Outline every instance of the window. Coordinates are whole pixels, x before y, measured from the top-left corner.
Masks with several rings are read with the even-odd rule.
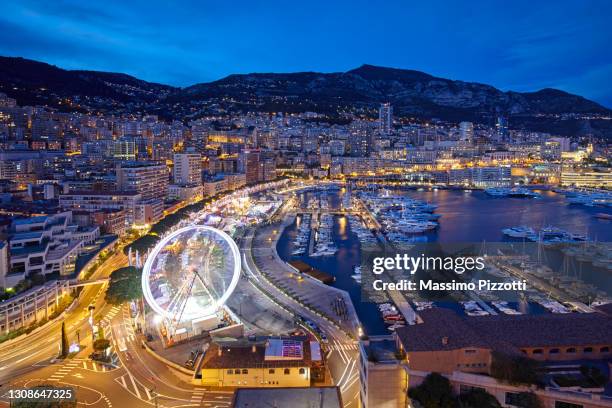
[[[512,392],[506,392],[505,397],[505,405],[521,406],[523,401],[522,400],[520,393]]]
[[[228,375],[232,375],[233,374],[233,370],[232,369],[228,369],[227,372]]]
[[[275,374],[275,369],[269,369],[269,374]]]
[[[533,352],[533,354],[542,354],[543,352],[543,350],[541,349],[534,349]]]
[[[583,408],[583,405],[570,403],[562,401],[555,401],[555,408]]]
[[[476,350],[472,349],[466,349],[465,352],[465,354],[472,354],[476,353]]]
[[[248,374],[248,369],[242,369],[242,374]]]
[[[289,368],[285,368],[284,370],[284,374],[287,375],[291,374],[290,373],[290,369]]]
[[[485,391],[485,388],[479,387],[471,386],[460,384],[460,393],[462,394],[467,393],[473,391]]]
[[[299,373],[300,375],[304,375],[305,373],[305,369],[303,368],[299,368]]]
[[[583,351],[585,352],[583,353],[591,353],[593,352],[593,348],[591,347],[585,347]]]
[[[601,347],[600,350],[601,353],[608,353],[610,352],[610,348],[607,346],[603,346],[605,347]]]
[[[571,354],[576,353],[576,348],[570,347],[572,348],[568,348],[566,351],[566,353],[567,353]]]
[[[551,350],[550,348],[549,354],[557,354],[561,351],[557,348],[552,348]]]

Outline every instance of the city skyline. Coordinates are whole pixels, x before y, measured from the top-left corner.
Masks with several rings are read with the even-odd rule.
[[[7,1],[0,4],[0,398],[0,407],[87,407],[330,408],[611,408],[612,400],[612,112],[610,2],[445,2],[437,4],[343,2],[279,3],[145,2]]]
[[[234,73],[315,71],[320,72],[341,72],[367,64],[418,70],[440,77],[491,84],[503,90],[530,91],[551,87],[578,94],[612,107],[612,89],[603,85],[612,70],[612,62],[605,51],[612,35],[606,24],[612,10],[607,2],[578,3],[569,1],[560,4],[543,3],[529,6],[530,11],[525,13],[525,4],[497,5],[478,4],[476,12],[459,4],[448,4],[440,11],[429,6],[388,4],[386,9],[376,11],[366,4],[348,9],[345,4],[262,8],[243,4],[229,10],[223,5],[187,4],[180,8],[109,3],[81,5],[71,2],[48,4],[29,2],[3,4],[0,22],[6,37],[0,47],[0,54],[37,59],[68,69],[86,69],[126,73],[150,81],[182,86],[215,80]],[[382,19],[369,18],[377,12],[382,13]],[[250,27],[247,36],[243,27]]]

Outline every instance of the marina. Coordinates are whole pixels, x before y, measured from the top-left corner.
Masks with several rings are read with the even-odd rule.
[[[568,205],[563,195],[542,190],[540,199],[528,200],[511,197],[492,197],[483,191],[417,190],[404,191],[388,189],[350,191],[346,188],[327,191],[312,189],[298,194],[298,203],[307,203],[308,208],[300,207],[295,222],[286,228],[278,243],[279,255],[285,260],[302,259],[314,268],[332,274],[336,279],[331,285],[346,290],[350,295],[367,334],[383,334],[410,323],[421,310],[437,307],[450,308],[458,313],[476,317],[494,314],[527,314],[584,312],[590,310],[586,296],[592,296],[592,300],[605,299],[612,293],[611,282],[604,267],[577,272],[580,267],[572,264],[577,255],[599,254],[598,260],[606,264],[610,252],[605,244],[611,237],[610,220],[594,216],[603,210],[582,206]],[[486,277],[501,282],[509,282],[519,277],[527,279],[531,284],[521,298],[475,291],[456,301],[382,296],[376,303],[361,302],[362,272],[361,251],[389,249],[396,251],[408,250],[419,243],[432,242],[483,242],[500,244],[512,249],[481,275],[469,278],[475,280]],[[394,309],[380,310],[381,304],[390,304]],[[536,261],[539,250],[542,265],[528,258],[532,256]],[[566,302],[557,301],[559,297],[567,298]],[[312,252],[307,250],[312,239]]]

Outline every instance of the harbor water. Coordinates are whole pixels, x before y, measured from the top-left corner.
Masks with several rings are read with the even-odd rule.
[[[568,205],[564,196],[553,192],[541,191],[541,199],[517,198],[494,198],[481,191],[442,190],[428,191],[407,190],[391,192],[437,205],[436,213],[441,215],[439,228],[424,235],[429,242],[507,242],[501,230],[509,226],[526,225],[537,229],[551,225],[573,232],[587,235],[590,239],[607,242],[612,240],[612,221],[596,218],[594,214],[603,212],[600,208]],[[361,285],[352,278],[355,266],[361,264],[359,239],[352,231],[346,217],[335,215],[333,219],[332,238],[338,250],[334,255],[312,256],[307,253],[301,256],[292,255],[298,230],[296,221],[285,229],[278,243],[277,250],[283,260],[301,259],[316,268],[334,275],[336,279],[332,285],[347,291],[350,295],[366,332],[371,335],[388,333],[376,304],[361,301]],[[308,211],[307,204],[315,199],[326,203],[332,211],[340,208],[345,191],[311,191],[298,194],[304,210]],[[612,283],[609,271],[595,269],[596,273],[585,273],[584,280],[610,292]],[[510,306],[524,313],[542,313],[543,309],[537,304],[511,304]],[[459,311],[463,308],[456,303],[448,302],[438,306],[452,308]]]

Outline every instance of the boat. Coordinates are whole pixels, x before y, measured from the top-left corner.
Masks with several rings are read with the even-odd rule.
[[[394,331],[398,328],[403,327],[405,327],[405,324],[395,324],[390,326],[389,325],[388,330],[393,331]]]
[[[595,217],[599,219],[612,220],[612,214],[602,213],[597,213],[596,215],[595,213]]]
[[[515,189],[511,189],[508,195],[511,197],[517,197],[536,198],[541,198],[541,195],[538,193],[530,190],[526,188],[513,188]]]
[[[502,233],[513,238],[537,238],[537,235],[534,229],[526,226],[517,226],[515,227],[510,227],[502,229]]]
[[[504,197],[508,196],[510,192],[510,188],[488,188],[484,190],[486,194],[493,197]]]

